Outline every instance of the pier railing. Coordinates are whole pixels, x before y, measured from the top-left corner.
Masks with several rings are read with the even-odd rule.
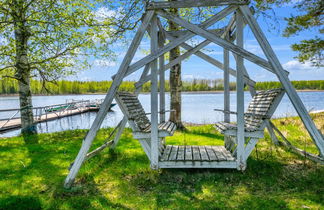
[[[74,114],[76,114],[95,109],[98,109],[103,101],[103,99],[99,99],[95,100],[67,100],[66,103],[62,104],[58,104],[45,106],[35,107],[32,108],[35,122],[43,120],[46,121],[49,115],[53,116],[53,114],[55,114],[57,118]],[[2,129],[12,121],[15,120],[20,119],[20,111],[22,111],[18,108],[13,108],[15,109],[6,109],[0,110],[0,114],[2,113],[6,113],[5,116],[10,116],[8,117],[1,117],[1,114],[0,117],[0,130]]]

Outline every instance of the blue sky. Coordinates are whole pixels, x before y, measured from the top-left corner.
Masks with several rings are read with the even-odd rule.
[[[304,39],[312,38],[316,35],[321,36],[317,31],[312,31],[304,32],[290,38],[286,38],[281,36],[282,31],[285,27],[285,23],[282,19],[297,12],[289,5],[283,8],[277,8],[274,10],[279,23],[277,30],[271,30],[269,25],[262,16],[258,17],[258,21],[272,47],[284,68],[290,72],[289,78],[292,80],[324,80],[324,68],[316,68],[311,66],[310,63],[301,64],[293,57],[297,55],[297,53],[291,50],[290,45]],[[92,81],[111,80],[111,76],[116,73],[126,51],[128,46],[118,43],[113,49],[117,52],[117,57],[116,61],[96,60],[91,69],[78,73],[79,74],[69,79],[75,80]],[[182,78],[185,80],[190,80],[194,78],[201,79],[218,79],[222,78],[223,72],[210,64],[195,56],[192,56],[182,63]],[[256,81],[276,81],[277,79],[275,75],[248,61],[245,61],[245,65],[252,79]],[[265,58],[261,50],[250,29],[247,26],[244,31],[244,48],[261,57]],[[215,44],[211,44],[206,47],[205,53],[222,62],[222,49]],[[134,58],[134,61],[138,60],[146,55],[145,50],[149,49],[149,39],[143,39],[139,49]],[[138,80],[138,79],[142,71],[138,71],[126,78],[126,80]],[[193,41],[197,42],[204,40],[200,37],[196,37]],[[232,57],[231,60],[231,67],[235,68],[235,63]]]

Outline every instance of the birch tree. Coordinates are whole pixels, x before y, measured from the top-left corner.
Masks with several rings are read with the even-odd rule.
[[[129,11],[125,12],[124,10],[116,8],[111,10],[105,6],[106,2],[102,0],[0,0],[0,74],[4,77],[8,77],[16,79],[19,85],[19,96],[22,126],[22,134],[35,133],[32,106],[30,80],[33,77],[38,77],[44,82],[55,81],[60,78],[75,73],[81,69],[89,67],[92,59],[99,58],[112,58],[113,53],[110,49],[110,44],[120,37],[127,29],[134,27],[124,20],[125,16],[129,15]]]

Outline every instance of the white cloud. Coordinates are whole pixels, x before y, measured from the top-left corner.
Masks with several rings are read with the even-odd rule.
[[[104,60],[102,59],[98,59],[94,61],[94,65],[104,67],[113,67],[117,65],[118,64],[114,61]]]
[[[284,64],[283,65],[284,68],[289,71],[309,71],[309,70],[313,71],[317,69],[319,68],[317,68],[312,66],[310,62],[300,63],[299,61],[295,60],[291,60]],[[322,69],[323,71],[323,68]]]

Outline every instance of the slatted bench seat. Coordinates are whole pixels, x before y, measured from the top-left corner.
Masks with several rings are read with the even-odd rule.
[[[125,116],[127,116],[130,125],[133,131],[133,137],[137,139],[149,139],[151,130],[151,124],[137,96],[131,93],[127,92],[117,92],[115,98]],[[158,137],[161,138],[168,136],[172,136],[176,129],[175,123],[168,121],[158,125]]]
[[[270,119],[282,98],[284,94],[284,90],[280,88],[278,89],[274,89],[263,91],[261,91],[255,95],[252,99],[244,116],[245,126],[245,137],[263,138],[264,133],[264,129],[266,125],[266,120]],[[237,132],[237,125],[233,123],[219,122],[214,125],[216,129],[223,134],[230,136],[236,136]]]

